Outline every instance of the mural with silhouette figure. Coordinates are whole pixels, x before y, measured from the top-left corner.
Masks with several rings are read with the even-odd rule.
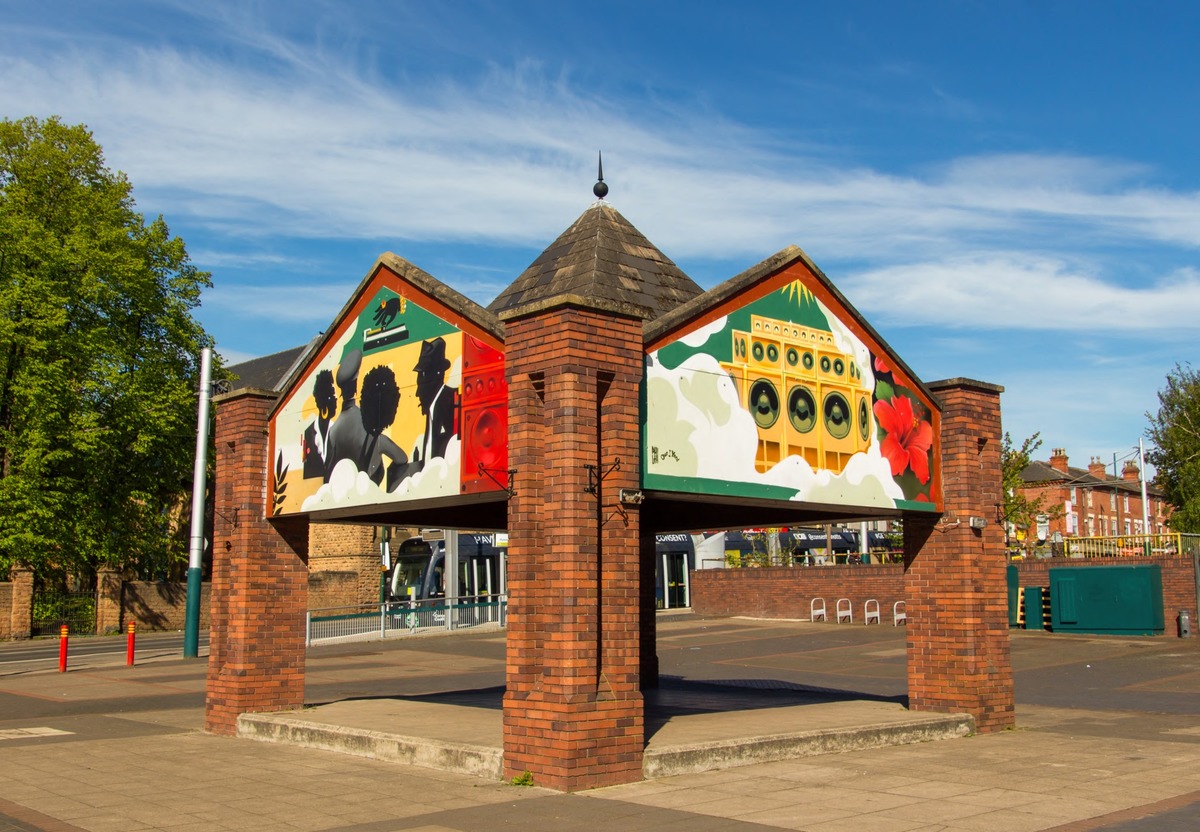
[[[500,483],[481,478],[475,454],[470,455],[473,467],[464,480],[462,422],[464,342],[468,343],[466,361],[476,365],[481,351],[488,353],[492,373],[503,379],[503,355],[423,306],[421,296],[405,297],[405,286],[368,286],[283,396],[271,419],[272,458],[271,511],[275,516],[389,502],[455,496],[464,491],[500,490]],[[503,436],[503,423],[487,437]]]

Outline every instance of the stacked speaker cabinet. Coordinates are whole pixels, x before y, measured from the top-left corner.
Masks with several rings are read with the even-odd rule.
[[[873,431],[870,395],[852,356],[839,350],[830,332],[759,316],[751,316],[751,332],[734,331],[732,362],[722,365],[731,376],[742,404],[753,416],[759,435],[756,469],[764,471],[793,454],[804,458],[811,467],[841,473],[852,455],[868,448]]]
[[[498,490],[508,486],[507,388],[503,355],[480,340],[465,334],[463,338],[462,405],[461,435],[462,443],[462,466],[461,489],[462,493],[475,493]]]

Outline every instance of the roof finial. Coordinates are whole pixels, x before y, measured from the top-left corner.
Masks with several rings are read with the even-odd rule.
[[[598,180],[593,188],[593,192],[598,199],[603,200],[607,194],[609,189],[608,186],[604,183],[602,163],[602,152],[598,151]]]

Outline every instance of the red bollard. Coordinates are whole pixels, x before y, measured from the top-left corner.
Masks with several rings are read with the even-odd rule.
[[[68,637],[69,629],[67,625],[62,625],[60,629],[59,669],[60,672],[65,672],[67,667],[68,645]]]
[[[127,666],[133,666],[135,654],[135,622],[128,622],[127,649]]]

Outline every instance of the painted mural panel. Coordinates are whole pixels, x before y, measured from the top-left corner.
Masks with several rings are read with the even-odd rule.
[[[484,472],[506,468],[507,410],[502,353],[466,333],[393,288],[379,287],[349,320],[340,325],[338,335],[300,379],[272,418],[273,462],[271,512],[278,515],[456,496],[462,493],[498,490],[502,484]],[[464,444],[464,425],[470,437]]]
[[[934,428],[932,411],[901,374],[892,371],[881,349],[865,342],[797,278],[647,354],[644,438],[644,484],[646,488],[791,500],[835,506],[935,510]]]

